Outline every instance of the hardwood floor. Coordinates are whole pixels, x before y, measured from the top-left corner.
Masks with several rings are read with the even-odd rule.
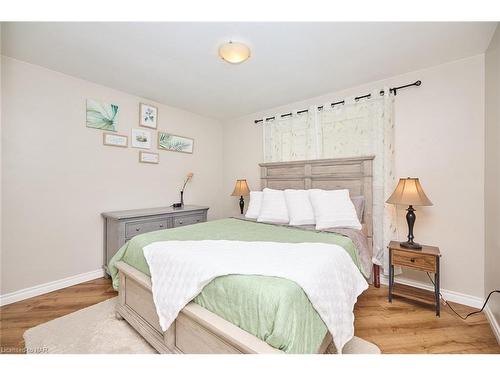
[[[387,287],[378,289],[371,287],[359,299],[355,309],[355,334],[378,345],[383,353],[500,353],[500,348],[492,332],[486,317],[482,313],[471,317],[466,321],[459,320],[447,307],[442,306],[441,318],[435,317],[434,308],[401,299],[394,299],[392,304],[387,302]],[[23,333],[27,329],[110,298],[116,295],[108,278],[95,280],[12,304],[0,308],[0,353],[23,353],[24,349]],[[462,314],[474,310],[469,307],[453,304],[456,310]]]
[[[377,344],[383,353],[450,353],[500,353],[500,348],[492,331],[486,316],[482,313],[471,316],[465,322],[456,316],[447,306],[441,305],[441,317],[436,317],[433,306],[421,304],[404,299],[395,297],[392,303],[387,302],[387,287],[383,286],[379,289],[371,287],[360,297],[355,308],[355,335]],[[454,309],[463,316],[476,309],[451,302]]]
[[[110,279],[101,278],[88,282],[84,283],[4,306],[0,308],[0,353],[24,353],[24,343],[23,334],[25,330],[43,323],[98,303],[118,295],[112,288]]]

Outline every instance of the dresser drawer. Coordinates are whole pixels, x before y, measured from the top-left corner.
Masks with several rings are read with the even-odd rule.
[[[205,218],[203,214],[192,214],[194,215],[190,215],[174,217],[173,224],[174,227],[178,227],[181,226],[194,224],[202,222],[206,221],[205,220]]]
[[[431,255],[423,254],[417,254],[413,251],[412,253],[398,250],[392,250],[392,265],[398,265],[411,268],[432,272],[436,272],[436,257]]]
[[[158,230],[167,229],[167,225],[168,221],[167,219],[155,219],[157,220],[146,221],[130,222],[125,224],[125,235],[127,239],[139,234],[145,233]]]

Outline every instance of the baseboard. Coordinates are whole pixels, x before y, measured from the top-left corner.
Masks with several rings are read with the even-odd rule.
[[[105,272],[102,268],[98,270],[92,271],[85,273],[50,282],[8,293],[0,296],[0,306],[2,306],[44,294],[71,286],[88,281],[103,277]]]
[[[489,322],[493,332],[500,346],[500,324],[495,317],[492,312],[489,306],[487,306],[484,310],[486,316]]]
[[[441,289],[441,293],[446,300],[457,303],[476,308],[481,308],[484,302],[482,298],[444,289]],[[431,291],[434,291],[434,286],[430,284],[425,283],[412,280],[402,277],[396,276],[395,279],[396,282],[402,284]],[[385,274],[380,276],[381,284],[388,285],[388,278]]]

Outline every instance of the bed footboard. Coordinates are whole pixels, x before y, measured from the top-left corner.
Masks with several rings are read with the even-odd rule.
[[[153,300],[150,277],[123,262],[119,262],[115,265],[119,271],[120,282],[118,304],[116,310],[117,315],[123,318],[160,353],[184,354],[275,354],[284,352],[270,346],[265,342],[196,304],[190,303],[184,307],[175,321],[164,333],[159,325],[159,320]],[[332,337],[328,334],[325,338],[318,353],[329,353],[332,349]]]

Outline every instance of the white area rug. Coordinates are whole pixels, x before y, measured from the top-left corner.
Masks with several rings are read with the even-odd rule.
[[[157,352],[124,320],[115,319],[115,313],[116,297],[108,300],[62,317],[37,326],[28,330],[24,334],[25,343],[28,353],[71,354],[152,354]],[[381,354],[379,349],[376,345],[355,336],[350,342],[346,344],[344,350],[344,354]]]

